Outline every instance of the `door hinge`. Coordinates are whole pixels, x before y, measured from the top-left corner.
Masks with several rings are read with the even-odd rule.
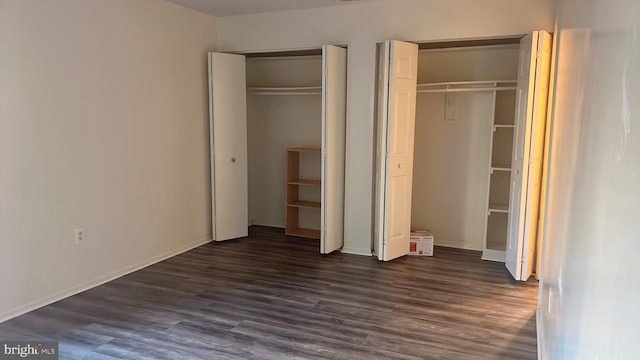
[[[328,76],[328,69],[327,67],[323,67],[322,72],[322,73],[324,77]]]
[[[215,153],[215,146],[211,146],[211,152],[214,153]]]
[[[537,51],[536,53],[536,57],[537,59],[541,58],[542,54],[542,53],[541,51]]]

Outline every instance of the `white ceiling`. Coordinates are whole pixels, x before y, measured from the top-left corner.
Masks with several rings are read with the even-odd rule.
[[[277,11],[302,9],[350,4],[375,1],[380,0],[167,0],[174,3],[203,12],[216,16],[226,16]]]

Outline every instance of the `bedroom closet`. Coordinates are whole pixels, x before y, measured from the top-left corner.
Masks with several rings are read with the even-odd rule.
[[[374,247],[379,259],[386,261],[407,254],[410,228],[430,229],[435,236],[437,245],[482,251],[482,259],[505,262],[515,279],[527,280],[532,270],[536,234],[532,227],[537,224],[542,154],[543,145],[550,52],[550,35],[544,32],[535,32],[527,36],[505,39],[419,44],[391,41],[381,44],[379,56],[377,123],[376,196]]]
[[[260,225],[284,228],[287,235],[320,240],[320,252],[326,254],[343,247],[344,167],[346,100],[346,49],[334,46],[325,46],[321,49],[273,53],[235,54],[209,53],[210,111],[212,187],[212,223],[214,240],[220,241],[248,236],[248,225]]]

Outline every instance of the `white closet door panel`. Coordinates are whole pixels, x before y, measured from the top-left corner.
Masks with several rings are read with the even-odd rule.
[[[545,139],[542,152],[542,166],[540,198],[537,235],[536,238],[536,255],[535,276],[538,281],[541,277],[541,265],[543,250],[543,236],[545,231],[546,221],[546,214],[544,210],[547,205],[547,193],[548,189],[545,185],[548,181],[550,145],[551,140],[550,136],[551,132],[551,115],[555,99],[551,98],[555,83],[555,79],[553,75],[555,72],[557,53],[556,47],[557,39],[552,36],[551,43],[551,57],[550,61],[547,108],[547,117],[545,127]]]
[[[210,125],[212,194],[212,215],[213,239],[219,241],[248,236],[248,189],[247,154],[246,90],[245,56],[220,53],[209,53]]]
[[[345,143],[346,109],[347,61],[347,50],[336,46],[323,46],[322,136],[322,169],[321,194],[322,198],[321,221],[322,226],[321,237],[321,253],[328,254],[344,246],[344,194],[345,172]]]
[[[540,185],[542,170],[542,160],[544,145],[544,132],[546,119],[551,49],[551,37],[548,33],[541,31],[526,36],[521,40],[515,127],[515,137],[512,161],[510,200],[510,209],[508,221],[508,234],[505,266],[516,280],[526,281],[531,275],[535,261],[535,243],[539,210]]]
[[[389,67],[388,103],[387,108],[385,160],[386,175],[385,186],[385,205],[383,250],[382,259],[386,261],[408,254],[409,250],[411,219],[411,208],[415,119],[418,52],[418,45],[399,41],[389,41],[390,56]]]
[[[523,245],[522,240],[522,226],[524,222],[526,202],[523,198],[523,179],[527,177],[528,168],[525,164],[525,158],[528,166],[529,138],[532,116],[531,109],[533,105],[537,44],[537,31],[522,38],[520,45],[516,105],[514,139],[512,162],[510,194],[510,202],[508,218],[507,246],[506,247],[505,265],[516,281],[521,278],[521,269]]]
[[[527,187],[525,213],[525,220],[523,226],[523,259],[520,280],[525,281],[532,275],[535,263],[536,245],[540,207],[541,184],[543,169],[544,151],[550,76],[552,39],[551,35],[544,31],[538,31],[537,58],[535,73],[534,100],[532,111],[532,122],[530,135],[529,168],[528,175],[526,179]]]
[[[375,253],[379,260],[383,260],[383,253],[386,206],[386,190],[387,182],[386,169],[387,127],[388,119],[387,114],[388,102],[390,54],[390,41],[382,43],[378,56],[377,103],[378,101],[376,124],[377,137],[376,144],[376,177],[374,223],[374,241]]]

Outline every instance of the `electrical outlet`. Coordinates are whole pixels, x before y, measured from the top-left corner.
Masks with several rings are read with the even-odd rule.
[[[85,239],[85,232],[84,228],[77,228],[79,229],[75,229],[75,239],[76,245],[80,245],[80,244],[84,243]]]

